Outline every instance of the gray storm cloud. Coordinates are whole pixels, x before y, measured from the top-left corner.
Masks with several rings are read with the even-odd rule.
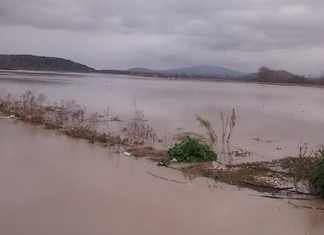
[[[322,24],[324,20],[324,2],[317,0],[228,0],[117,0],[58,0],[54,1],[38,0],[0,0],[0,44],[2,53],[23,53],[65,57],[87,64],[96,68],[126,68],[134,66],[141,66],[153,68],[165,68],[201,64],[221,65],[244,71],[256,71],[259,66],[266,65],[271,67],[287,69],[297,73],[307,74],[311,73],[316,74],[323,72],[324,50],[324,28]]]

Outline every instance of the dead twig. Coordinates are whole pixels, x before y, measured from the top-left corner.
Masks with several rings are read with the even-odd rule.
[[[154,174],[149,171],[147,171],[149,175],[150,175],[159,179],[166,180],[164,181],[169,181],[181,184],[187,184],[187,183],[171,179],[170,179],[156,175]]]
[[[307,206],[303,205],[299,205],[289,201],[288,203],[296,208],[302,208],[306,209],[319,210],[324,211],[324,208],[316,207]]]

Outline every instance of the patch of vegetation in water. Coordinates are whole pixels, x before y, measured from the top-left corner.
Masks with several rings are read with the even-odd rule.
[[[207,144],[201,143],[198,139],[187,136],[180,143],[176,143],[174,146],[169,149],[167,153],[169,157],[169,161],[170,160],[174,158],[179,162],[195,162],[212,161],[217,159],[217,155]]]
[[[314,168],[312,169],[309,181],[315,193],[319,195],[320,197],[324,198],[324,147],[322,146],[321,148],[317,150],[315,154],[316,158],[314,166]]]
[[[315,167],[315,168],[311,176],[310,181],[311,185],[314,187],[315,193],[324,198],[324,159],[322,159],[319,163],[319,165]]]

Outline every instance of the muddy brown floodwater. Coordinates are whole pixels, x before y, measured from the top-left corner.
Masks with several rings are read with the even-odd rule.
[[[171,169],[157,167],[154,163],[142,159],[138,160],[121,155],[114,154],[105,148],[61,135],[54,131],[45,130],[40,127],[28,125],[21,122],[0,118],[0,235],[46,235],[133,234],[266,234],[320,235],[324,234],[324,212],[319,210],[295,208],[286,200],[279,200],[263,198],[256,192],[221,184],[214,184],[211,180],[200,178],[191,181],[180,173]],[[308,201],[292,201],[300,205],[315,207],[324,207],[323,201],[313,199]],[[166,181],[152,176],[152,174],[177,181]]]
[[[37,73],[0,71],[0,96],[2,88],[16,96],[23,94],[26,90],[31,89],[37,92],[46,94],[50,102],[60,101],[61,99],[74,100],[79,104],[86,107],[89,112],[102,111],[110,105],[110,115],[116,116],[125,121],[133,117],[134,108],[133,103],[135,97],[137,108],[144,111],[145,116],[157,131],[160,138],[164,140],[181,131],[192,131],[204,134],[193,114],[198,114],[210,121],[218,134],[220,132],[221,124],[219,116],[220,111],[227,112],[232,108],[236,109],[238,121],[233,133],[232,144],[254,153],[248,158],[236,158],[233,162],[239,162],[260,160],[269,161],[290,155],[295,156],[298,152],[297,145],[307,142],[310,150],[323,143],[324,123],[324,89],[311,87],[267,85],[261,84],[190,81],[179,81],[161,80],[154,78],[144,78],[112,75],[90,74]],[[125,126],[124,122],[111,124],[118,130]]]

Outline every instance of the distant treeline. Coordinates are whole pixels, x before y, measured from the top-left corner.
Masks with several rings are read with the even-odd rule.
[[[237,76],[226,75],[202,74],[171,73],[167,73],[152,71],[151,70],[145,71],[123,70],[98,70],[73,61],[60,58],[29,55],[6,55],[0,54],[0,69],[15,70],[45,71],[64,72],[93,73],[115,74],[137,76],[152,77],[172,79],[195,80],[205,80],[228,81],[253,82],[268,83],[296,84],[315,85],[324,85],[324,76],[316,78],[308,78],[304,76],[295,75],[284,70],[274,70],[267,67],[261,67],[258,72],[252,74]]]
[[[150,77],[162,78],[173,79],[178,79],[191,80],[189,79],[196,80],[200,80],[204,79],[205,80],[234,80],[241,81],[243,77],[235,76],[230,76],[224,75],[226,76],[220,76],[207,74],[201,75],[203,74],[197,74],[189,75],[185,73],[168,73],[148,72],[141,71],[141,72],[136,71],[122,70],[97,70],[97,72],[102,73],[108,74],[125,75],[135,76]]]
[[[324,85],[324,76],[316,78],[310,78],[303,76],[293,74],[288,72],[284,70],[274,70],[267,67],[261,67],[257,73],[241,76],[221,76],[205,74],[206,75],[196,74],[192,75],[182,74],[168,74],[152,72],[141,72],[122,70],[101,70],[96,72],[104,73],[126,75],[137,76],[150,77],[165,78],[172,79],[205,80],[228,81],[252,82],[267,83],[297,84],[314,85]]]
[[[277,83],[298,84],[307,84],[320,85],[324,85],[324,76],[323,76],[316,78],[308,78],[304,76],[296,75],[293,74],[283,70],[279,71],[270,69],[271,68],[265,67],[261,67],[256,75],[256,82],[269,83]]]

